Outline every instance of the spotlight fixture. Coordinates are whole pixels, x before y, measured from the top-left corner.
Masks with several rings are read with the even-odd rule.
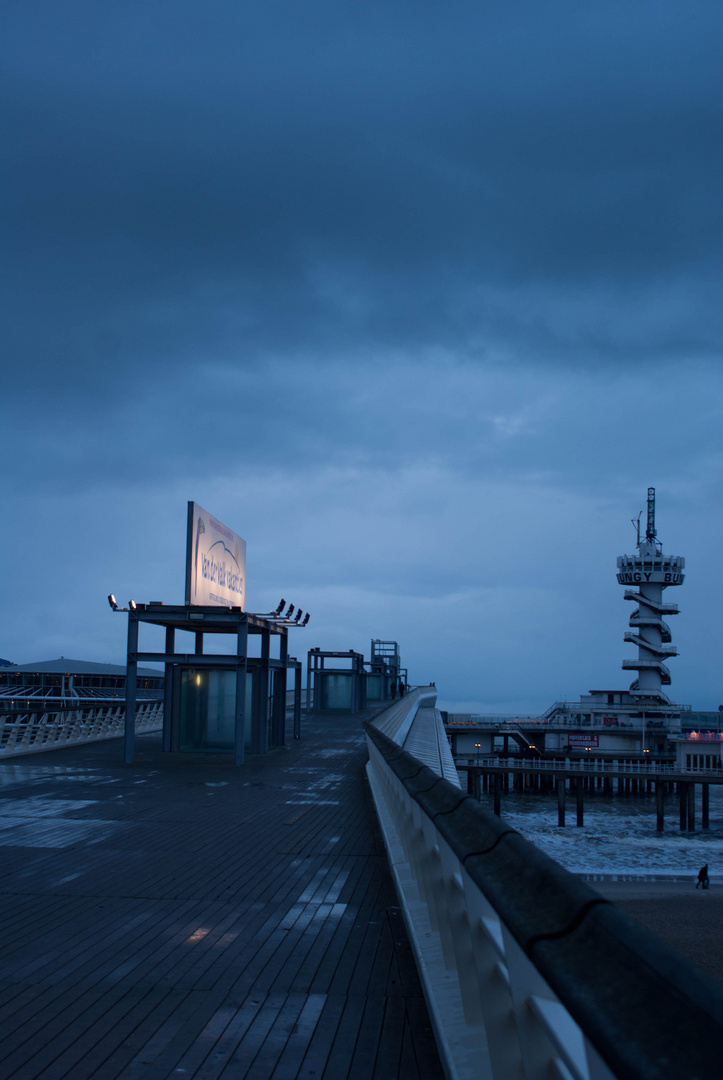
[[[303,613],[302,609],[299,609],[297,613],[295,618],[295,622],[298,624],[300,621],[303,614]]]
[[[295,608],[294,604],[290,604],[285,616],[286,619],[290,619],[294,612]]]
[[[129,601],[129,609],[132,611],[136,611],[137,606],[135,601],[132,599],[130,600]]]
[[[310,618],[310,614],[307,612],[305,616],[301,625],[305,627],[308,623]]]
[[[286,603],[284,598],[282,598],[275,612],[276,616],[280,616]]]
[[[113,611],[116,611],[118,608],[117,602],[115,597],[112,593],[108,595],[108,601],[110,606]]]

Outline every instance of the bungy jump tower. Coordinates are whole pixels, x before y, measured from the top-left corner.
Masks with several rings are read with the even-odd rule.
[[[677,605],[663,601],[664,589],[683,584],[685,561],[682,556],[665,556],[655,528],[655,488],[648,488],[646,533],[641,536],[641,514],[632,521],[637,531],[637,554],[617,557],[617,582],[625,587],[624,598],[637,604],[629,619],[629,630],[623,638],[638,649],[637,659],[623,659],[622,669],[638,673],[628,690],[612,689],[591,690],[577,701],[557,701],[539,718],[497,718],[497,730],[491,734],[489,721],[475,726],[475,717],[459,722],[454,734],[456,754],[491,753],[497,733],[542,757],[564,756],[564,760],[612,761],[632,763],[655,760],[671,763],[675,756],[682,730],[690,730],[691,706],[674,703],[665,691],[672,681],[666,662],[677,654],[666,618],[679,613]],[[698,723],[714,714],[697,713]]]
[[[641,535],[641,514],[633,522],[637,532],[637,554],[617,557],[617,582],[625,587],[624,597],[637,605],[630,616],[625,641],[638,647],[638,658],[622,660],[622,669],[638,673],[628,690],[591,690],[576,702],[555,702],[541,718],[549,725],[544,744],[545,751],[582,752],[587,756],[595,752],[602,760],[609,758],[635,760],[649,754],[662,758],[675,752],[672,741],[682,730],[682,717],[690,714],[690,707],[674,703],[665,691],[672,681],[666,662],[677,654],[666,618],[678,613],[678,606],[663,600],[664,589],[683,583],[685,560],[680,556],[665,556],[655,528],[655,488],[648,488],[646,534]]]
[[[640,517],[633,522],[637,529],[637,554],[617,557],[617,581],[626,587],[624,597],[638,604],[629,619],[630,631],[624,635],[624,640],[638,647],[638,659],[625,659],[622,663],[623,670],[637,670],[638,676],[630,686],[629,693],[649,715],[659,707],[673,704],[661,687],[670,686],[671,676],[665,661],[677,655],[677,649],[671,642],[670,628],[664,618],[678,614],[678,605],[663,601],[663,591],[672,586],[682,585],[684,578],[685,559],[681,556],[664,556],[657,535],[655,524],[655,489],[651,487],[648,491],[647,504],[647,521],[645,535],[642,539]]]

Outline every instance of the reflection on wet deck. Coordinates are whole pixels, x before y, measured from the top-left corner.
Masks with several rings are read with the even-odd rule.
[[[366,786],[361,716],[310,719],[301,743],[236,768],[209,754],[195,760],[161,753],[157,736],[141,736],[135,766],[122,766],[120,741],[70,748],[0,764],[0,897],[4,934],[0,1004],[0,1074],[6,1080],[45,1078],[152,1080],[174,1077],[330,1078],[438,1078],[442,1076],[421,991]]]

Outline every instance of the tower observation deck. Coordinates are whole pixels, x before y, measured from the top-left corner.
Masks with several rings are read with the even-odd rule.
[[[678,605],[663,602],[663,589],[684,583],[685,559],[681,556],[664,556],[655,526],[655,489],[651,487],[648,491],[647,506],[647,521],[645,537],[641,539],[640,517],[633,522],[637,529],[637,554],[631,556],[625,555],[617,557],[617,579],[619,584],[626,586],[625,599],[635,601],[638,605],[630,616],[629,625],[631,630],[624,635],[624,640],[638,646],[638,657],[634,660],[623,659],[622,666],[624,670],[638,670],[638,676],[630,687],[630,693],[644,704],[670,704],[670,700],[661,688],[671,683],[670,672],[664,661],[679,654],[676,647],[671,644],[671,632],[663,617],[678,614]]]

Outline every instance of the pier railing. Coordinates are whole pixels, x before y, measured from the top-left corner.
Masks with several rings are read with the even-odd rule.
[[[723,768],[696,766],[685,767],[672,763],[650,761],[642,762],[625,762],[592,760],[568,761],[558,761],[535,758],[524,758],[520,755],[504,757],[484,755],[468,755],[457,755],[456,763],[460,769],[477,768],[508,772],[577,773],[585,775],[598,774],[602,776],[624,774],[637,777],[674,776],[692,774],[699,776],[703,774],[720,779]]]
[[[565,1080],[675,1080],[685,1076],[711,1076],[717,1071],[723,1039],[723,995],[720,986],[569,873],[459,789],[427,767],[374,725],[366,725],[369,756],[368,774],[439,1045],[449,1076],[464,1080],[530,1080],[549,1076]]]
[[[0,759],[54,749],[61,746],[122,737],[124,732],[125,708],[122,700],[100,701],[96,699],[83,699],[81,703],[44,699],[41,704],[25,709],[1,709],[0,714]],[[160,731],[163,721],[163,702],[155,700],[148,702],[138,702],[136,714],[136,732]]]

